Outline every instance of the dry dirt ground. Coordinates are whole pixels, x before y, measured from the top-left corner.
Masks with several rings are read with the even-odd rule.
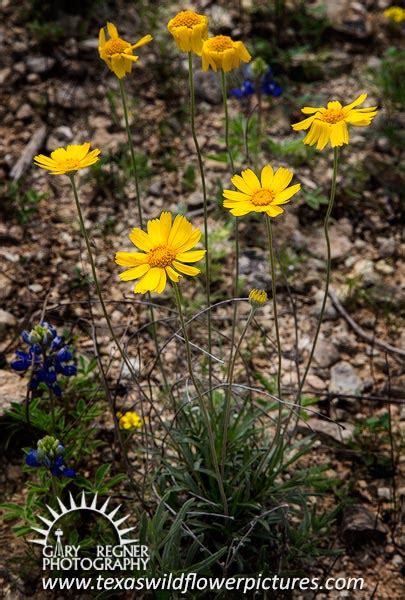
[[[145,218],[157,216],[161,210],[184,211],[202,226],[202,203],[194,148],[188,125],[186,65],[161,29],[178,7],[170,3],[159,3],[157,23],[124,2],[114,3],[114,10],[104,4],[85,19],[73,14],[57,17],[65,30],[61,41],[40,43],[21,16],[21,7],[6,0],[1,5],[0,41],[2,102],[0,109],[0,172],[3,192],[0,249],[1,402],[3,411],[9,402],[25,397],[24,383],[9,373],[7,365],[17,345],[18,333],[45,310],[48,319],[75,332],[80,351],[91,356],[93,348],[88,317],[88,286],[81,273],[89,268],[81,246],[68,179],[49,176],[28,163],[20,180],[21,193],[31,189],[45,194],[23,224],[8,190],[15,166],[33,139],[36,152],[48,152],[61,145],[91,141],[106,158],[118,153],[123,159],[116,165],[106,161],[104,174],[84,174],[79,189],[96,254],[98,271],[118,330],[133,335],[127,351],[143,365],[149,364],[153,351],[148,331],[140,330],[146,316],[138,298],[135,302],[128,284],[119,283],[113,252],[129,247],[127,234],[136,223],[135,191],[122,148],[126,141],[117,83],[97,57],[97,26],[111,18],[129,39],[145,34],[144,26],[154,25],[155,43],[145,48],[133,76],[126,80],[135,146],[148,162],[140,185]],[[345,426],[343,438],[337,427],[311,416],[310,425],[319,435],[317,460],[330,464],[330,476],[345,480],[349,502],[339,519],[335,545],[346,549],[342,557],[323,566],[334,576],[364,576],[368,593],[335,597],[402,599],[405,558],[405,535],[401,520],[405,498],[403,455],[399,456],[401,429],[405,423],[404,356],[394,350],[405,347],[403,324],[404,246],[401,218],[401,190],[405,176],[397,168],[401,154],[383,132],[389,115],[377,88],[370,83],[370,70],[376,69],[386,47],[401,44],[379,19],[385,2],[331,2],[352,18],[343,19],[337,9],[330,14],[329,54],[322,65],[322,75],[308,82],[302,74],[307,56],[298,53],[291,73],[280,73],[285,93],[278,99],[264,101],[264,135],[279,143],[291,138],[290,123],[299,119],[296,97],[314,105],[335,96],[349,102],[362,90],[370,90],[370,102],[382,108],[372,130],[354,132],[351,145],[344,150],[331,232],[333,248],[333,289],[340,303],[329,302],[322,335],[305,391],[320,398],[319,409]],[[275,224],[276,246],[289,274],[289,284],[297,305],[300,357],[306,358],[319,311],[324,275],[322,217],[325,207],[315,211],[301,196]],[[219,202],[219,189],[229,186],[228,165],[206,157],[213,259],[217,260],[213,290],[215,301],[231,297],[233,260],[229,251],[230,223]],[[383,415],[391,411],[395,456],[395,469],[368,469],[361,457],[362,448],[349,443],[355,427],[370,417]],[[242,296],[253,286],[270,288],[264,230],[259,220],[246,219],[240,222]],[[223,119],[217,79],[210,76],[198,89],[198,133],[205,157],[223,152]],[[254,372],[274,373],[275,358],[267,337],[272,335],[273,320],[270,306],[265,306],[247,342],[246,355]],[[242,12],[226,3],[202,3],[197,7],[212,15],[216,31],[254,38],[256,25],[248,2],[241,2]],[[286,390],[296,385],[294,320],[285,283],[280,279],[281,330],[283,351],[283,385]],[[18,568],[8,560],[15,543],[8,525],[2,528],[1,552],[8,563],[0,572],[6,598],[41,597],[18,577]],[[327,195],[331,176],[330,155],[326,153],[299,162],[295,171],[304,188]],[[24,483],[17,453],[3,459],[2,490],[5,500],[19,500]],[[172,303],[168,292],[157,299],[160,337],[167,336],[175,327],[166,308]],[[202,283],[186,282],[183,288],[191,306],[201,306]],[[214,326],[223,332],[229,330],[231,310],[225,305],[214,312]],[[104,358],[111,353],[107,333],[96,306],[94,310]],[[182,369],[175,342],[163,354],[170,370]],[[276,156],[267,147],[264,159],[288,166],[290,157]],[[378,452],[389,456],[392,447],[386,435],[379,441]],[[237,100],[229,101],[232,117],[242,110]],[[273,30],[261,24],[261,36],[275,35]],[[214,342],[214,354],[222,351],[219,333]],[[186,173],[195,168],[196,181],[190,185]],[[397,122],[404,124],[404,113],[397,113]]]

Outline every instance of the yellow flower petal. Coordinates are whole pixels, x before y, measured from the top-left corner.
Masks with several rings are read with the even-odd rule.
[[[271,205],[278,205],[283,204],[289,201],[290,198],[294,195],[301,189],[301,185],[300,184],[296,184],[294,185],[289,187],[282,191],[277,194],[276,195],[274,200]]]
[[[264,188],[270,189],[272,185],[273,181],[273,176],[274,176],[272,167],[268,164],[263,167],[261,174],[261,186]]]
[[[123,281],[128,281],[136,279],[142,276],[150,270],[150,265],[148,264],[141,264],[119,274],[119,278]]]
[[[206,251],[204,250],[196,250],[194,251],[184,252],[176,255],[176,260],[187,263],[200,261],[205,255]]]
[[[246,184],[250,189],[253,193],[262,187],[259,180],[255,173],[250,169],[245,169],[247,170],[242,171],[241,175]]]
[[[122,251],[116,253],[115,257],[115,261],[118,265],[123,266],[136,266],[147,263],[147,255],[143,253],[135,252],[128,252]]]
[[[180,280],[181,276],[180,274],[175,271],[172,267],[168,266],[166,268],[166,272],[169,277],[172,281],[177,283]]]
[[[129,235],[129,238],[132,243],[139,248],[147,252],[152,249],[154,243],[145,232],[138,228],[134,228]]]
[[[287,187],[291,181],[293,176],[293,172],[281,166],[276,172],[274,176],[272,184],[271,189],[277,194]]]
[[[187,275],[194,276],[198,275],[201,272],[198,268],[188,265],[182,263],[177,261],[173,261],[173,267],[179,271],[181,273],[183,273]]]
[[[120,36],[118,36],[118,31],[116,27],[113,23],[109,22],[107,22],[107,29],[111,39],[116,39]]]
[[[223,196],[228,199],[231,199],[237,201],[245,201],[249,199],[250,197],[251,196],[244,193],[231,190],[223,190]]]

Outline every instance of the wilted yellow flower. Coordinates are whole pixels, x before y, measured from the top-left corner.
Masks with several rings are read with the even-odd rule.
[[[241,41],[233,41],[230,36],[219,35],[205,40],[202,49],[202,70],[207,71],[210,67],[215,71],[221,69],[225,72],[238,68],[240,65],[241,61],[248,63],[252,58],[245,46]]]
[[[203,259],[206,250],[198,250],[190,251],[199,241],[201,237],[201,231],[193,226],[183,215],[177,215],[172,224],[172,215],[168,212],[163,212],[159,219],[148,220],[147,227],[147,233],[138,228],[134,228],[128,237],[132,243],[144,252],[117,252],[115,258],[116,263],[121,266],[132,267],[120,274],[120,280],[127,281],[141,278],[134,288],[134,293],[142,293],[151,292],[162,293],[166,287],[167,275],[172,282],[178,282],[182,274],[193,276],[199,275],[200,270],[186,263],[193,263]]]
[[[148,43],[153,39],[151,35],[146,35],[139,40],[135,44],[131,44],[125,40],[119,37],[116,26],[108,21],[107,28],[110,39],[106,40],[104,28],[101,28],[99,32],[99,53],[100,57],[114,73],[120,79],[124,78],[126,74],[130,73],[132,69],[132,64],[138,60],[139,56],[133,55],[133,50]]]
[[[52,174],[57,175],[73,172],[86,168],[95,163],[99,160],[100,150],[96,149],[90,151],[90,143],[85,143],[80,145],[69,145],[65,148],[59,148],[53,151],[49,157],[41,154],[34,157],[34,163],[38,166],[51,172]]]
[[[301,187],[299,183],[288,187],[293,177],[293,172],[281,166],[274,174],[271,165],[265,165],[261,172],[261,181],[251,169],[244,170],[240,175],[233,176],[231,180],[233,184],[239,191],[229,190],[223,190],[224,199],[223,206],[230,209],[231,214],[235,216],[242,216],[252,212],[266,213],[271,217],[276,217],[284,212],[280,205],[287,203],[293,195],[297,193]]]
[[[386,18],[397,23],[402,23],[405,19],[405,9],[398,6],[392,6],[388,8],[383,12],[383,13]]]
[[[356,126],[368,126],[376,115],[378,111],[375,107],[355,108],[366,100],[367,94],[363,93],[356,100],[349,104],[344,106],[338,101],[334,101],[328,102],[327,107],[305,107],[300,110],[305,114],[310,114],[311,116],[298,123],[291,125],[295,131],[310,129],[303,141],[305,144],[316,145],[317,150],[323,150],[329,141],[332,147],[342,146],[349,143],[349,139],[348,124]]]
[[[127,430],[130,429],[139,429],[143,426],[143,421],[141,417],[134,411],[128,411],[124,413],[118,412],[117,415],[119,428]]]
[[[208,17],[201,15],[189,10],[185,10],[180,12],[168,22],[167,28],[172,35],[179,49],[184,52],[193,52],[201,56],[202,44],[208,37]]]
[[[268,297],[266,291],[254,288],[250,291],[249,296],[249,300],[252,306],[254,307],[258,307],[263,305],[268,301]]]

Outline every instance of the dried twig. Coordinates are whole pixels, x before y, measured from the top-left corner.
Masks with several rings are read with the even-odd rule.
[[[42,145],[45,139],[46,135],[46,126],[42,125],[34,134],[29,142],[24,149],[20,157],[15,164],[10,173],[10,177],[14,182],[20,179],[30,165],[33,158],[38,152]]]
[[[366,342],[391,354],[395,354],[400,356],[405,357],[405,350],[393,346],[369,334],[360,327],[346,311],[340,302],[335,291],[330,288],[329,291],[329,295],[335,307],[341,315],[359,337],[363,338]]]

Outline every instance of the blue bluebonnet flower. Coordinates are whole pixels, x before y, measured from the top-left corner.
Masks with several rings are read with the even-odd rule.
[[[230,94],[238,99],[261,93],[262,94],[277,97],[281,95],[283,90],[282,89],[275,80],[273,74],[271,67],[261,58],[256,58],[253,62],[246,66],[244,70],[244,76],[245,78],[240,88],[231,89]]]
[[[65,447],[53,436],[46,436],[38,441],[36,450],[32,449],[27,453],[25,461],[28,466],[33,467],[39,467],[43,466],[49,469],[50,473],[54,476],[59,477],[67,477],[72,478],[76,476],[75,470],[65,465],[64,457]]]
[[[41,321],[41,323],[33,328],[30,332],[26,331],[22,331],[21,338],[29,347],[28,351],[17,350],[15,359],[11,362],[11,366],[15,371],[23,373],[32,368],[30,384],[29,385],[30,389],[36,389],[40,383],[44,383],[57,396],[62,396],[62,390],[57,381],[58,375],[63,375],[68,377],[76,374],[77,370],[76,366],[73,362],[73,354],[69,347],[65,344],[63,337],[59,336],[55,328],[45,321]]]

